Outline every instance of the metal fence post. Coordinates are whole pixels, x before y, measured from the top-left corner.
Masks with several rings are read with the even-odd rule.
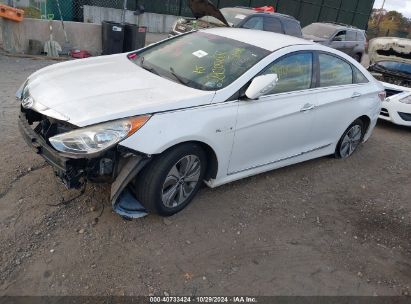
[[[351,22],[352,26],[354,24],[355,18],[357,14],[360,0],[357,0],[357,2],[353,15]]]
[[[321,17],[322,17],[323,7],[324,9],[325,0],[322,0],[322,1],[319,14],[316,21],[319,22]]]
[[[122,18],[121,16],[122,22],[122,24],[125,24],[126,15],[127,5],[127,0],[124,0],[123,5]]]

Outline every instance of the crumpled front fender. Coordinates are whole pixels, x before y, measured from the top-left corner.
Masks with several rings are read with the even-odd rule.
[[[138,201],[128,187],[130,183],[151,159],[138,155],[131,155],[127,157],[126,163],[122,167],[116,179],[111,186],[111,195],[110,197],[113,210],[121,216],[127,219],[131,219],[140,218],[146,216],[148,213],[144,206]]]

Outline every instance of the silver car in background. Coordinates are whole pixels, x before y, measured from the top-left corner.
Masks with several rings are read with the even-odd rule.
[[[304,38],[338,50],[343,52],[354,58],[356,61],[361,62],[366,48],[366,36],[365,31],[349,25],[338,23],[332,23],[314,23],[307,26],[302,29],[303,35]]]

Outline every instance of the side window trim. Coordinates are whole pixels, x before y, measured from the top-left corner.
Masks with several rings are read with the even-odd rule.
[[[313,71],[315,78],[315,80],[313,76],[313,81],[315,82],[313,85],[314,88],[320,88],[320,67],[319,56],[320,52],[316,50],[311,52],[313,53]]]

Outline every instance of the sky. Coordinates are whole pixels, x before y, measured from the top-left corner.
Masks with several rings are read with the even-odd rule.
[[[399,11],[401,13],[405,16],[409,18],[411,18],[411,0],[386,0],[384,8],[388,10],[388,11],[393,10]],[[382,2],[383,4],[383,0],[376,0],[375,3],[374,8],[381,8]]]

